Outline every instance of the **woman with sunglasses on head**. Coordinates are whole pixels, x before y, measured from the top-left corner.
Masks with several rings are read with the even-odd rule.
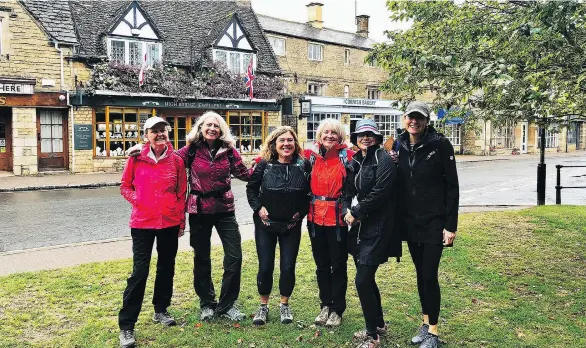
[[[387,326],[384,321],[380,294],[375,277],[380,264],[386,262],[389,257],[401,257],[401,239],[393,229],[394,223],[395,202],[394,198],[395,182],[397,174],[396,166],[389,155],[381,146],[384,138],[373,120],[366,119],[358,122],[355,131],[351,136],[351,142],[361,150],[355,154],[351,163],[354,175],[353,187],[358,203],[345,214],[345,221],[352,226],[348,239],[348,245],[356,266],[356,276],[355,283],[357,290],[366,324],[366,329],[356,333],[355,338],[360,340],[359,348],[373,348],[381,346],[380,335],[386,334]]]
[[[424,103],[417,100],[408,105],[405,114],[405,130],[398,138],[399,145],[397,152],[392,154],[393,158],[399,165],[399,172],[401,205],[398,212],[403,219],[399,223],[406,240],[416,269],[418,290],[423,316],[423,323],[417,335],[410,342],[415,345],[419,344],[421,348],[434,348],[439,346],[438,325],[441,298],[438,277],[438,270],[443,248],[452,245],[456,235],[458,217],[459,191],[458,179],[453,147],[449,141],[429,124],[431,109]]]

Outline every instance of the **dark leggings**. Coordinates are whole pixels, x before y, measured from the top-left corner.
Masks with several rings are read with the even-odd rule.
[[[358,264],[355,259],[356,269],[356,274],[355,283],[362,309],[365,321],[367,334],[376,339],[377,337],[377,328],[381,328],[385,326],[383,315],[380,291],[376,283],[376,272],[380,265],[364,265]]]
[[[429,315],[429,325],[437,325],[439,317],[441,297],[438,276],[438,270],[443,248],[442,244],[431,244],[408,242],[408,245],[412,259],[416,269],[417,277],[417,285],[423,315]]]

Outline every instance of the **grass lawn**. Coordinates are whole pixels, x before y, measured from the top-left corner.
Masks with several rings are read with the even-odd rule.
[[[546,206],[522,211],[462,214],[455,248],[445,250],[440,269],[443,302],[440,320],[440,336],[450,347],[586,347],[586,207]],[[0,347],[118,347],[117,315],[127,277],[131,269],[131,259],[113,262],[89,264],[73,268],[0,277]],[[192,253],[186,252],[178,254],[173,304],[170,310],[182,325],[172,328],[164,328],[151,322],[153,277],[149,279],[143,307],[136,330],[139,345],[153,347],[327,347],[350,346],[352,334],[364,326],[353,280],[355,272],[351,261],[349,269],[348,308],[341,327],[334,330],[315,327],[312,323],[319,310],[315,272],[309,241],[305,234],[298,259],[296,288],[290,301],[296,320],[289,326],[280,325],[278,318],[278,289],[276,276],[269,322],[265,327],[253,327],[250,317],[236,326],[224,319],[208,323],[199,323],[199,305],[192,286]],[[402,263],[388,262],[377,273],[382,296],[385,318],[390,324],[390,334],[384,340],[384,347],[405,347],[420,323],[419,307],[413,267],[405,246]],[[257,261],[253,242],[245,242],[244,247],[243,276],[239,307],[249,314],[256,310],[258,303],[256,284]],[[216,247],[213,251],[214,280],[218,291],[222,266],[222,249]]]

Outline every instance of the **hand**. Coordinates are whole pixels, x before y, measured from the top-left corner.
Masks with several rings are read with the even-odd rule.
[[[141,154],[142,144],[137,144],[133,146],[125,151],[125,154],[128,156],[135,157]]]
[[[292,218],[292,222],[291,223],[287,225],[287,229],[290,229],[294,227],[297,223],[300,217],[300,215],[297,211]]]
[[[178,235],[178,239],[179,238],[183,236],[185,232],[184,229],[179,229]]]
[[[445,246],[449,246],[453,245],[454,239],[455,241],[456,233],[454,232],[450,232],[444,229],[443,232],[443,245]]]
[[[262,221],[266,226],[269,226],[270,224],[268,220],[269,219],[268,214],[268,212],[265,207],[261,207],[261,208],[258,213],[258,214]]]
[[[348,225],[352,226],[356,221],[356,220],[349,211],[348,211],[344,218],[344,220]]]
[[[392,150],[391,151],[390,149],[389,154],[394,162],[397,163],[398,163],[399,159],[399,155],[396,151]]]

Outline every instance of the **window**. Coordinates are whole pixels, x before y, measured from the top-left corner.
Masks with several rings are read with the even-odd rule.
[[[504,124],[500,125],[496,125],[492,127],[491,147],[494,149],[509,149],[514,147],[514,130],[515,126],[514,122],[506,120]]]
[[[96,109],[94,122],[95,136],[95,156],[100,157],[121,157],[125,156],[124,151],[138,143],[143,136],[141,133],[144,122],[150,117],[154,115],[154,109],[119,108],[107,107],[106,108]]]
[[[443,133],[448,140],[449,140],[452,145],[461,145],[461,125],[459,124],[450,124],[442,128],[443,132]]]
[[[263,115],[261,111],[243,112],[238,112],[230,111],[227,117],[227,122],[230,128],[231,133],[236,139],[236,149],[241,153],[247,153],[260,152],[261,147],[264,139]]]
[[[547,148],[555,148],[559,147],[559,130],[555,128],[547,128],[545,134],[545,141],[546,139],[545,146]],[[542,146],[541,145],[541,138],[538,130],[538,147]]]
[[[121,64],[125,64],[137,66],[142,66],[145,52],[147,55],[147,65],[151,66],[156,62],[161,62],[161,57],[162,45],[159,43],[133,40],[117,39],[108,39],[108,54],[111,61]]]
[[[318,44],[309,43],[308,46],[308,58],[309,60],[322,61],[323,57],[323,46]]]
[[[397,134],[396,133],[396,129],[400,128],[400,121],[401,115],[386,115],[374,115],[374,120],[384,138],[386,139],[390,137],[396,138]]]
[[[567,143],[570,144],[576,144],[577,134],[577,128],[578,130],[577,123],[575,122],[571,122],[567,127]]]
[[[374,58],[367,58],[366,60],[366,64],[371,67],[375,67],[376,66],[376,62]]]
[[[245,74],[251,59],[253,59],[253,69],[257,68],[256,67],[256,56],[252,53],[238,52],[234,51],[218,50],[213,50],[214,61],[217,62],[224,63],[229,71],[235,74]]]
[[[344,88],[344,98],[349,98],[349,85],[345,85]]]
[[[367,87],[367,99],[380,99],[381,93],[378,87]]]
[[[2,25],[3,23],[1,18],[0,20],[0,54],[4,53],[3,52],[3,38]]]
[[[271,36],[267,36],[268,40],[272,47],[275,54],[279,56],[285,56],[285,39]]]
[[[307,94],[311,95],[320,96],[324,96],[325,94],[325,86],[327,86],[323,83],[313,82],[308,82],[307,85]]]
[[[349,65],[350,63],[350,49],[345,49],[344,59],[344,63],[345,65]]]
[[[316,131],[321,121],[328,118],[332,118],[340,121],[340,115],[342,114],[336,113],[313,113],[308,116],[307,122],[307,141],[315,141]]]

